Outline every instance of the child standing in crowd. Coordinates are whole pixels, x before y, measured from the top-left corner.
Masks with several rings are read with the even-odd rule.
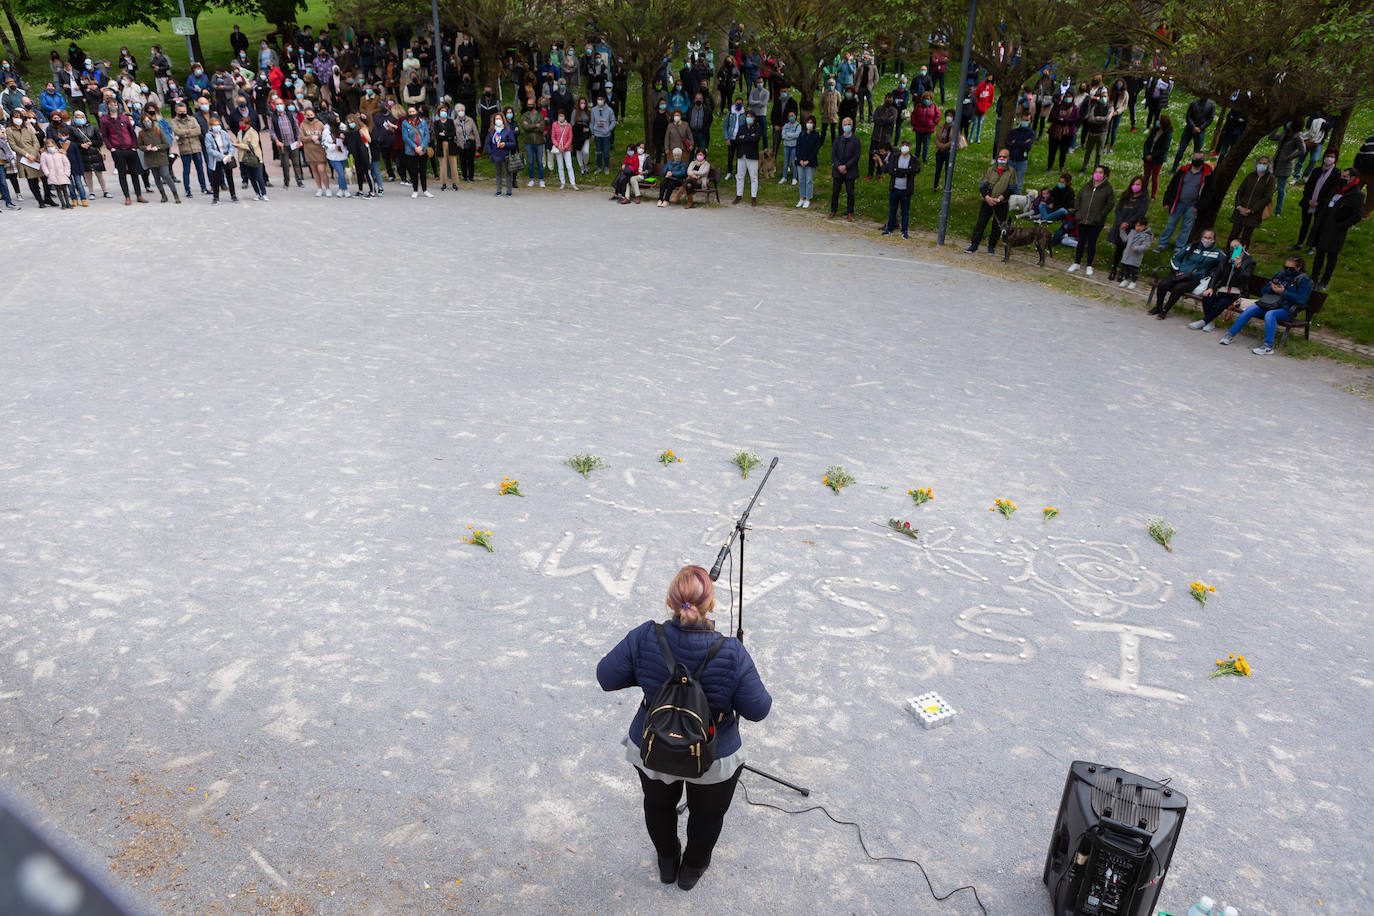
[[[1125,249],[1121,258],[1120,279],[1119,286],[1129,289],[1134,289],[1139,278],[1140,267],[1145,253],[1152,243],[1153,237],[1146,217],[1138,220],[1126,239]]]
[[[57,194],[60,208],[64,210],[71,209],[70,192],[71,168],[65,151],[60,147],[58,139],[54,137],[47,140],[40,156],[40,165],[44,180]]]

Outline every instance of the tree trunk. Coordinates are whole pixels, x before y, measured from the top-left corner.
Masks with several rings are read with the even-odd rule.
[[[643,120],[643,139],[646,143],[646,147],[652,150],[652,144],[647,143],[650,132],[653,128],[653,124],[655,108],[652,99],[653,88],[652,84],[654,76],[659,66],[659,57],[643,54],[635,70],[641,79],[641,96]]]
[[[3,45],[6,57],[16,62],[17,66],[18,59],[14,48],[11,44],[8,34],[3,27],[0,27],[0,45]]]
[[[205,60],[200,42],[200,37],[198,25],[198,16],[192,12],[189,17],[192,21],[194,32],[190,37],[191,51],[195,60],[204,64]],[[206,72],[210,72],[208,68]]]
[[[1339,159],[1339,153],[1344,141],[1354,110],[1353,104],[1341,111],[1332,130],[1325,150],[1334,152]]]
[[[4,2],[0,4],[4,10],[10,29],[14,34],[14,39],[19,51],[19,61],[27,61],[31,59],[22,31],[9,2]]]
[[[1281,114],[1267,116],[1261,119],[1251,113],[1243,132],[1227,152],[1226,156],[1219,160],[1214,171],[1214,194],[1207,208],[1198,212],[1189,241],[1194,241],[1208,228],[1216,228],[1218,215],[1224,212],[1223,207],[1231,185],[1255,147],[1275,128],[1289,120]]]

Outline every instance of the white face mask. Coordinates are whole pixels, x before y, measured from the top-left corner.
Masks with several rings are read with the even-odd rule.
[[[494,127],[499,130],[503,128],[503,121],[500,119],[494,119]]]
[[[904,144],[901,148],[901,154],[906,155],[910,153],[910,147]]]

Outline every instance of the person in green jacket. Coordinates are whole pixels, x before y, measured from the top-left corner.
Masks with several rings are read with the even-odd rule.
[[[982,199],[977,219],[972,234],[970,246],[966,249],[966,253],[976,253],[988,223],[995,214],[987,251],[991,255],[996,254],[996,247],[1001,235],[1000,226],[1005,224],[1008,217],[1008,198],[1017,174],[1011,167],[1009,150],[1004,148],[998,151],[996,162],[986,170],[979,188]]]
[[[1068,273],[1076,272],[1082,264],[1086,276],[1092,277],[1097,243],[1103,229],[1113,214],[1116,195],[1108,179],[1110,168],[1105,165],[1099,165],[1094,168],[1092,179],[1078,191],[1074,211],[1078,232],[1074,263],[1069,266]]]
[[[527,173],[529,177],[527,187],[533,187],[537,179],[540,188],[545,187],[543,154],[546,128],[546,118],[540,107],[537,105],[526,110],[520,117],[519,125],[521,141],[524,145]],[[541,100],[541,104],[547,104],[547,100]]]

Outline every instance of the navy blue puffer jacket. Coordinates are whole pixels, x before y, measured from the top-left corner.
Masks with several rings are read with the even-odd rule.
[[[597,679],[603,690],[610,691],[639,686],[645,693],[629,729],[629,739],[639,747],[648,702],[667,679],[669,672],[655,632],[655,621],[647,621],[628,633],[597,665]],[[702,673],[701,682],[713,713],[733,713],[753,721],[760,721],[768,715],[772,700],[761,680],[749,653],[738,639],[727,637],[721,648]],[[665,637],[676,660],[694,673],[719,635],[713,630],[684,627],[671,620],[664,623]],[[737,717],[728,714],[717,730],[717,757],[725,757],[737,751],[741,745]]]

